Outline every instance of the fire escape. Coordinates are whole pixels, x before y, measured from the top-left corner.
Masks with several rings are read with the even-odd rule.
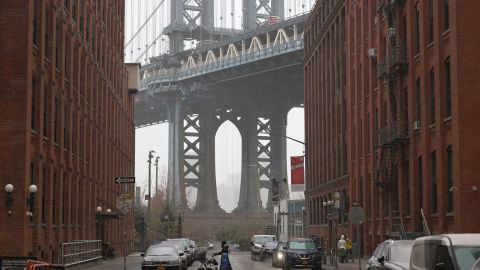
[[[403,103],[399,100],[401,97],[400,92],[399,81],[401,77],[406,75],[408,67],[405,46],[398,34],[399,30],[399,23],[396,15],[404,4],[402,0],[377,0],[377,11],[385,23],[387,32],[385,56],[377,63],[377,78],[383,81],[388,101],[388,105],[382,113],[387,120],[382,128],[378,130],[377,147],[375,154],[376,164],[375,183],[379,196],[382,189],[384,195],[391,198],[397,190],[396,186],[397,172],[396,168],[397,166],[398,152],[408,144],[408,131],[406,119],[402,119],[399,106]],[[398,209],[390,211],[389,215],[392,220],[392,226],[391,230],[401,239],[407,238],[404,226],[403,220]],[[392,207],[388,210],[393,209],[393,202],[390,198],[390,206],[387,202],[384,207]]]

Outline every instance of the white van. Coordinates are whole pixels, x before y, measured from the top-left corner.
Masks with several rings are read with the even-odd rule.
[[[445,234],[418,238],[414,241],[410,261],[410,269],[418,270],[422,269],[434,270],[449,270],[453,269],[458,270],[470,270],[474,264],[480,257],[480,234]]]

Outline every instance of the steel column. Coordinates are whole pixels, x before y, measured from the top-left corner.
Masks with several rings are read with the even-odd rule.
[[[200,154],[201,154],[199,171],[202,176],[204,181],[198,184],[200,187],[198,191],[196,209],[203,211],[219,211],[220,209],[219,202],[217,196],[215,161],[215,140],[217,120],[214,110],[206,109],[200,113],[199,117],[200,129]]]
[[[258,144],[257,123],[258,119],[254,113],[249,113],[245,117],[244,121],[242,124],[240,132],[242,136],[242,160],[241,183],[238,211],[250,211],[258,209],[260,206],[260,187],[258,167],[257,142]]]
[[[283,111],[277,111],[271,114],[270,124],[271,128],[271,133],[270,137],[271,143],[271,176],[278,178],[288,178],[287,165],[286,133],[287,123],[287,117],[288,111],[287,110]],[[280,194],[281,198],[285,198],[287,196],[288,188],[281,188],[282,194]]]
[[[168,171],[167,198],[174,207],[181,208],[185,207],[186,203],[184,176],[184,151],[183,147],[184,136],[183,119],[184,117],[180,98],[176,98],[172,105],[170,105],[168,109],[169,117],[169,139],[168,150],[169,148]]]

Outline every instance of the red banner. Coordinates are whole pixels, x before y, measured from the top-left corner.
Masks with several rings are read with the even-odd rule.
[[[303,192],[305,190],[304,169],[304,157],[302,156],[292,156],[291,159],[291,187],[292,191],[299,191]]]

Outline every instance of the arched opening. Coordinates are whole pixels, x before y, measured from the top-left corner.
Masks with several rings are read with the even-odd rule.
[[[241,135],[237,127],[232,122],[227,120],[218,129],[215,138],[215,160],[217,192],[219,203],[221,208],[228,212],[230,212],[238,206],[240,189],[241,177],[242,147],[242,140]]]
[[[286,134],[288,137],[296,139],[300,141],[305,141],[304,127],[304,107],[293,107],[289,112],[287,116],[287,124]],[[289,185],[290,190],[291,188],[291,180],[290,167],[291,169],[290,158],[292,156],[300,156],[305,154],[305,146],[299,143],[292,140],[287,139],[287,166]],[[290,199],[300,199],[304,198],[304,192],[290,192]]]

